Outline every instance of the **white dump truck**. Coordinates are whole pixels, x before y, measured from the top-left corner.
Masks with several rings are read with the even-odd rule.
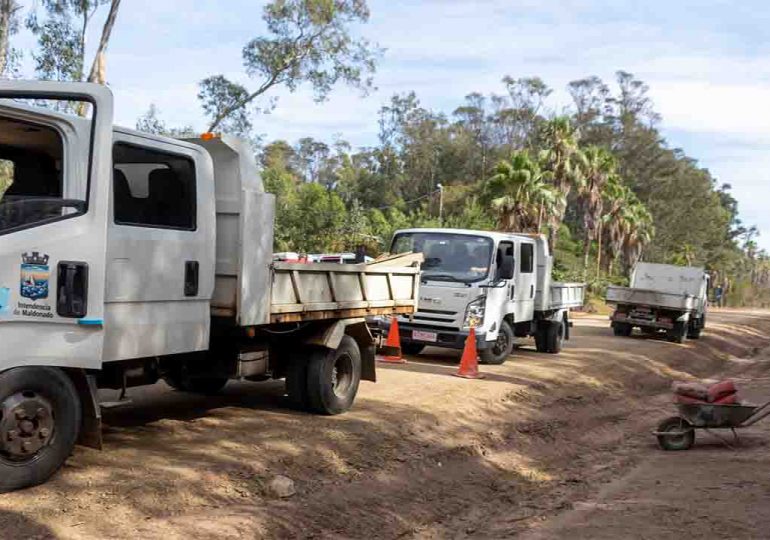
[[[671,341],[682,343],[686,337],[698,339],[705,327],[709,284],[709,276],[703,268],[639,262],[633,269],[629,287],[609,286],[606,295],[606,301],[616,307],[611,317],[611,325],[616,336],[630,336],[634,327],[639,327],[644,335],[653,335],[663,331]]]
[[[442,228],[428,229],[397,230],[392,241],[391,253],[421,253],[424,258],[418,312],[398,320],[403,352],[417,355],[427,346],[463,349],[471,327],[475,328],[479,355],[483,363],[502,364],[510,355],[516,338],[534,336],[538,352],[558,353],[570,335],[569,310],[583,305],[585,284],[553,282],[551,278],[553,262],[545,236]],[[389,330],[389,320],[379,319],[384,332]]]
[[[297,264],[273,261],[274,196],[264,192],[252,149],[237,139],[212,136],[184,141],[113,127],[111,93],[105,87],[79,83],[1,81],[0,86],[0,414],[0,492],[42,483],[64,463],[76,442],[101,447],[101,410],[97,389],[122,390],[163,380],[183,391],[206,393],[219,391],[229,379],[260,380],[285,377],[288,396],[297,406],[322,414],[342,413],[352,405],[361,378],[375,381],[374,343],[365,318],[374,315],[408,315],[415,311],[419,286],[419,263],[401,266],[397,258],[374,264]],[[86,108],[88,115],[67,114]]]

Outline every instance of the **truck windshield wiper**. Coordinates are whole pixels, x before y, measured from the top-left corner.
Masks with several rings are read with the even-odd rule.
[[[425,274],[421,277],[425,280],[450,281],[462,283],[470,283],[467,281],[459,278],[450,274],[433,274],[425,275]]]

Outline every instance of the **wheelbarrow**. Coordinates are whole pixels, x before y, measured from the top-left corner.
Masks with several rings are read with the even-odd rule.
[[[712,430],[730,429],[736,444],[740,442],[735,430],[750,426],[770,415],[770,401],[760,406],[729,404],[722,405],[705,403],[677,403],[679,416],[673,416],[662,421],[654,432],[662,449],[671,451],[688,450],[693,446],[695,438],[695,430],[702,429],[719,439],[726,445],[732,449],[731,442]]]

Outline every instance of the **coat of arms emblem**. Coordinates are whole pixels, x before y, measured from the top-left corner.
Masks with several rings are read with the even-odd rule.
[[[50,270],[48,264],[49,260],[49,256],[38,252],[22,254],[21,274],[20,293],[22,297],[32,300],[36,300],[48,298],[49,292],[49,286]]]

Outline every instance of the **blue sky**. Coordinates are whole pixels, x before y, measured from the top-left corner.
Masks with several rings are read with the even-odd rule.
[[[770,190],[770,5],[763,1],[671,0],[626,1],[622,0],[551,1],[543,0],[370,0],[372,20],[357,31],[386,48],[376,79],[378,90],[365,99],[355,92],[340,87],[326,103],[316,104],[306,88],[294,94],[280,92],[277,110],[254,121],[257,129],[269,139],[309,136],[331,141],[337,134],[359,147],[376,142],[377,111],[393,94],[414,90],[425,107],[451,112],[469,92],[502,93],[501,77],[541,76],[555,91],[548,105],[558,111],[568,103],[565,85],[572,80],[595,74],[610,82],[616,69],[628,70],[649,84],[656,109],[662,116],[661,130],[673,147],[680,147],[714,173],[720,181],[732,184],[744,222],[761,227],[760,245],[770,251],[770,215],[765,206]],[[169,124],[205,127],[195,96],[199,79],[218,72],[245,82],[239,54],[246,41],[262,31],[261,8],[265,2],[242,0],[124,0],[108,58],[108,81],[116,96],[116,122],[130,126],[153,102]],[[29,36],[21,35],[18,43],[23,47],[31,44]]]

